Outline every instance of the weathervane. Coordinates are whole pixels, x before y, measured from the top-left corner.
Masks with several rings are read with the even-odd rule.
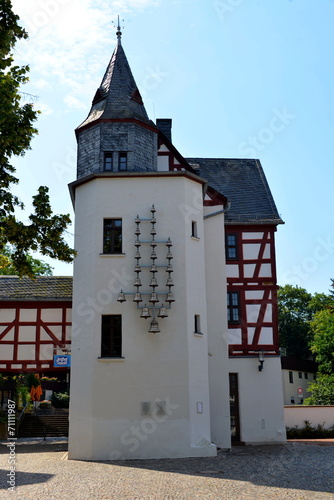
[[[119,14],[118,16],[117,27],[116,27],[117,29],[116,34],[119,46],[121,43],[121,38],[122,34],[121,30],[120,21]],[[111,23],[115,25],[115,23],[113,22]],[[121,20],[124,22],[124,19]]]

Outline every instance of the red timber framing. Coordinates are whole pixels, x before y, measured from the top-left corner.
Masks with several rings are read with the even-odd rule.
[[[0,372],[22,373],[29,372],[68,371],[68,368],[53,368],[53,355],[62,353],[70,350],[71,311],[72,305],[70,301],[2,301],[0,315]]]
[[[226,259],[227,269],[227,292],[238,292],[239,304],[239,322],[228,323],[229,337],[229,356],[243,356],[256,355],[259,350],[265,351],[267,355],[275,355],[279,354],[278,332],[277,290],[276,277],[275,246],[274,236],[277,226],[267,225],[256,225],[252,226],[240,225],[225,225],[225,236],[235,235],[237,244],[235,259]]]

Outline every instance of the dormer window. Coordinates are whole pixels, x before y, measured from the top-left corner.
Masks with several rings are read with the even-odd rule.
[[[104,170],[107,171],[112,171],[113,169],[113,153],[111,152],[105,152],[104,155]]]
[[[119,171],[126,171],[127,169],[127,152],[120,152],[119,155]]]

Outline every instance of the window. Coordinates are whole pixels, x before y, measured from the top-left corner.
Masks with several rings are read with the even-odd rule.
[[[291,371],[289,371],[289,382],[292,383],[293,383],[293,372]]]
[[[119,171],[123,171],[127,170],[127,152],[120,152],[119,155]]]
[[[111,152],[105,152],[104,155],[104,170],[107,171],[112,171],[113,169],[113,153]]]
[[[196,238],[198,237],[197,230],[197,223],[196,221],[192,221],[191,226],[191,236]]]
[[[226,237],[226,243],[225,241],[226,249],[226,260],[237,260],[238,258],[237,243],[237,235],[235,234],[227,234]]]
[[[122,253],[122,219],[104,219],[103,245],[103,254],[118,254]]]
[[[299,378],[302,378],[302,372],[299,372],[298,374]]]
[[[240,321],[240,307],[239,292],[229,292],[228,291],[227,296],[228,321],[230,323],[239,323]]]
[[[118,358],[122,357],[122,315],[102,315],[101,338],[101,357],[114,357]]]
[[[307,379],[308,379],[308,373],[305,372],[304,374],[304,378]]]
[[[290,403],[293,404],[295,404],[295,398],[293,397],[290,398]]]
[[[200,320],[200,315],[194,315],[194,333],[201,333]]]

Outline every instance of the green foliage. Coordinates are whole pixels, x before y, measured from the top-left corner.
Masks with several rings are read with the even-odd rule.
[[[69,400],[70,396],[69,396],[68,392],[60,393],[56,393],[54,392],[51,397],[51,401],[53,406],[56,408],[69,408]]]
[[[334,373],[334,313],[332,309],[326,309],[316,313],[312,322],[311,321],[311,326],[313,334],[313,338],[311,342],[311,349],[314,354],[316,354],[316,360],[319,365],[318,372],[325,374],[330,374]]]
[[[319,374],[316,380],[308,386],[308,391],[312,393],[312,396],[304,400],[304,405],[318,405],[323,406],[330,405],[334,405],[334,373],[330,374]]]
[[[50,265],[43,261],[38,259],[33,258],[31,255],[27,255],[26,257],[31,266],[32,272],[37,276],[52,276],[53,269]],[[16,275],[17,271],[13,264],[12,259],[13,249],[8,245],[6,245],[3,250],[3,254],[2,257],[4,257],[8,260],[3,261],[2,267],[0,264],[0,275]]]
[[[316,313],[322,310],[334,307],[334,296],[321,293],[311,294],[301,287],[289,285],[285,285],[279,289],[278,294],[279,341],[281,346],[287,348],[287,355],[297,358],[306,359],[312,355],[311,345],[313,338],[313,331],[311,322]]]
[[[37,130],[33,125],[37,118],[38,112],[34,110],[32,103],[21,104],[21,98],[20,87],[28,81],[29,66],[20,67],[13,65],[13,58],[12,54],[17,40],[24,39],[28,36],[25,30],[18,25],[19,17],[12,12],[12,5],[10,0],[0,0],[0,100],[1,104],[0,125],[0,256],[7,243],[11,244],[14,250],[11,256],[12,265],[19,276],[34,276],[32,262],[28,259],[29,251],[38,251],[42,254],[67,262],[72,262],[75,253],[67,244],[64,239],[64,233],[70,221],[69,215],[54,215],[51,208],[47,187],[41,186],[33,199],[34,213],[29,216],[29,223],[25,224],[18,220],[15,214],[15,209],[24,207],[22,203],[11,191],[12,185],[18,184],[19,180],[15,175],[15,169],[11,163],[12,156],[23,156],[30,147],[31,141]],[[0,259],[1,267],[8,262],[5,256]]]
[[[51,408],[51,402],[46,400],[39,403],[39,408],[42,409],[47,409]]]
[[[26,375],[25,383],[30,391],[32,387],[36,387],[40,385],[41,384],[40,379],[33,374],[31,373],[30,373]]]
[[[319,424],[315,427],[312,427],[310,422],[305,419],[303,428],[298,428],[297,426],[291,427],[286,427],[287,435],[287,439],[319,439],[334,438],[334,426],[330,427],[332,428],[325,429],[323,425]]]

